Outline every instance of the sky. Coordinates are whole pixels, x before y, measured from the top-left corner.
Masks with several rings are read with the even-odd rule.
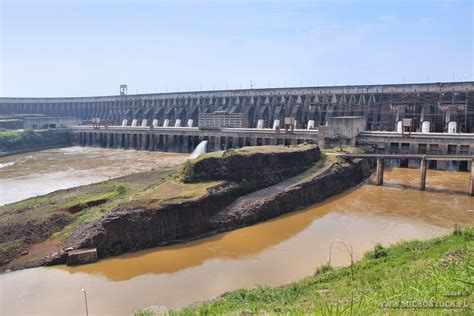
[[[465,0],[357,1],[222,1],[80,0],[0,0],[0,97],[37,97],[115,95],[119,93],[119,84],[128,84],[129,94],[139,93],[211,90],[276,87],[428,82],[473,80],[473,29],[474,1]]]

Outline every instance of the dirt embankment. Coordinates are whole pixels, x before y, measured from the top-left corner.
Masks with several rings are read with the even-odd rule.
[[[64,242],[73,231],[99,218],[144,187],[164,181],[174,171],[173,167],[139,173],[103,182],[57,191],[49,194],[28,199],[8,205],[0,206],[0,271],[11,269],[13,270],[41,265],[44,263],[43,257],[64,247]]]
[[[339,162],[331,164],[326,170],[315,175],[310,172],[304,177],[295,181],[289,180],[287,185],[276,184],[265,189],[265,194],[259,195],[259,191],[246,195],[248,189],[234,184],[215,193],[207,195],[196,200],[164,205],[160,208],[156,209],[139,208],[112,212],[97,222],[77,232],[69,246],[77,248],[97,247],[100,257],[106,257],[151,247],[160,246],[197,239],[245,226],[251,225],[286,213],[300,209],[312,203],[319,202],[352,186],[357,184],[370,175],[369,165],[364,161],[355,163]],[[51,259],[51,263],[62,263],[65,259],[65,253],[59,253]]]
[[[289,147],[251,147],[210,154],[189,162],[179,171],[154,171],[117,179],[106,182],[53,193],[49,195],[24,201],[0,208],[0,227],[5,228],[0,237],[0,259],[4,259],[2,269],[15,269],[40,265],[65,263],[68,251],[81,248],[97,247],[99,257],[107,257],[152,247],[187,241],[254,224],[304,207],[338,193],[358,183],[371,173],[366,162],[351,163],[339,161],[330,163],[322,161],[319,148],[315,146],[300,145]],[[43,219],[45,224],[38,224],[38,218]],[[35,238],[24,239],[24,234]],[[20,245],[15,242],[16,238],[21,240]],[[13,224],[17,225],[10,229],[6,228]]]

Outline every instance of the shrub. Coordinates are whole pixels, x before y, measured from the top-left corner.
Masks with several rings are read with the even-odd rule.
[[[383,257],[387,257],[388,256],[388,252],[386,248],[385,248],[380,244],[376,244],[375,248],[374,246],[373,257],[374,259],[378,259]]]
[[[120,195],[121,195],[125,194],[127,190],[126,190],[125,186],[121,185],[120,185],[116,187],[116,192]]]

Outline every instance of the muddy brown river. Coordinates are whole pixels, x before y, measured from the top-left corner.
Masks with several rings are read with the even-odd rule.
[[[474,199],[466,195],[469,173],[455,172],[428,171],[427,190],[423,192],[416,190],[419,177],[418,170],[408,169],[386,170],[385,178],[386,184],[382,187],[375,186],[369,181],[349,191],[303,210],[262,223],[191,243],[147,250],[103,260],[93,264],[76,267],[59,266],[24,270],[0,275],[0,315],[85,315],[84,298],[80,290],[85,287],[88,297],[89,315],[128,315],[137,309],[154,305],[163,305],[176,308],[195,302],[209,299],[235,289],[260,285],[276,286],[300,279],[313,273],[317,267],[327,262],[330,243],[339,238],[353,247],[357,259],[378,242],[388,245],[404,240],[429,238],[449,233],[456,223],[462,226],[474,224]],[[349,257],[337,243],[333,248],[332,263],[339,266],[349,264]]]

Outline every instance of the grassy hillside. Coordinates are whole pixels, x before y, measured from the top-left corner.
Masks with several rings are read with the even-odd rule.
[[[350,267],[335,270],[325,265],[317,270],[314,275],[297,282],[277,288],[260,287],[253,289],[231,292],[218,299],[205,304],[188,307],[176,313],[182,315],[207,314],[233,314],[238,315],[243,313],[272,314],[288,313],[293,314],[340,315],[407,315],[411,314],[424,315],[451,314],[472,315],[474,306],[474,227],[464,230],[456,229],[453,233],[447,236],[426,241],[416,241],[406,242],[387,248],[376,246],[374,250],[367,253],[364,258],[353,265],[353,277]],[[137,314],[148,315],[146,311]]]

